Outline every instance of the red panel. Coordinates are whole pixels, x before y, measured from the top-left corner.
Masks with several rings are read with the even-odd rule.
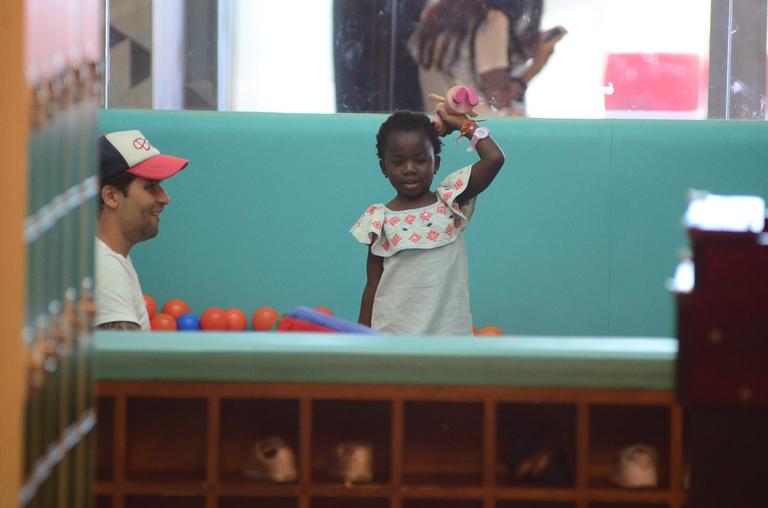
[[[624,111],[628,110],[647,111],[695,111],[698,106],[701,74],[699,56],[694,54],[652,53],[623,53],[607,55],[604,84],[613,84],[613,94],[605,96],[605,110]]]

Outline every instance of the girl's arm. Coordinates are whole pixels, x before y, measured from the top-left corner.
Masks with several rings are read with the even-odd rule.
[[[466,188],[456,200],[462,205],[486,189],[496,176],[504,163],[505,159],[503,152],[490,136],[480,140],[475,147],[481,160],[472,165],[471,176]],[[460,129],[466,120],[465,115],[450,115],[441,110],[437,110],[446,127],[440,135],[447,135],[454,130]],[[467,133],[470,139],[476,128],[480,127],[480,123]]]
[[[366,326],[371,326],[372,309],[376,292],[383,270],[383,258],[375,255],[371,252],[369,248],[366,267],[367,275],[367,282],[362,295],[360,311],[358,322]]]

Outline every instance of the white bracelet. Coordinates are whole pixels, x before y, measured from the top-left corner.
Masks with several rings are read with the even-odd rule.
[[[487,127],[479,126],[481,127],[476,127],[470,141],[471,146],[466,150],[470,152],[474,150],[477,143],[481,140],[486,138],[490,135],[490,131]]]

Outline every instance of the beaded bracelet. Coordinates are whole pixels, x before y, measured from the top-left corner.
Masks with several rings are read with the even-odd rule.
[[[462,137],[468,138],[469,136],[467,135],[473,128],[477,126],[477,122],[476,121],[471,119],[472,118],[466,118],[468,119],[464,120],[464,125],[462,125],[460,130],[461,134],[462,135],[458,137]]]
[[[462,137],[471,138],[471,133],[476,127],[478,122],[474,120],[470,119],[466,119],[460,130],[460,134],[457,142]]]

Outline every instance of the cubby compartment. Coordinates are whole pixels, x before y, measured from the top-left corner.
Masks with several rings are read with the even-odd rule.
[[[220,497],[218,505],[219,508],[298,508],[298,500],[294,498],[240,497]]]
[[[126,450],[126,478],[132,481],[150,483],[198,483],[205,481],[206,471],[206,457],[207,407],[205,399],[191,398],[152,398],[134,397],[127,399]]]
[[[683,479],[685,467],[683,429],[688,420],[666,391],[563,390],[474,387],[314,385],[310,384],[250,386],[240,383],[132,382],[103,384],[98,393],[98,463],[96,508],[216,508],[475,508],[667,508],[683,506],[686,501],[681,482],[671,485],[670,478]],[[246,477],[241,469],[256,444],[272,436],[279,437],[292,452],[297,477],[286,483]],[[622,488],[609,481],[619,464],[619,451],[637,443],[656,449],[658,487],[639,489]],[[341,464],[335,451],[340,444],[372,477],[356,482],[328,472]],[[511,467],[521,462],[565,465],[566,473],[542,478],[515,478]]]
[[[402,503],[402,508],[482,508],[484,503],[480,500],[470,499],[404,499]]]
[[[576,405],[560,404],[546,404],[502,403],[497,405],[497,485],[502,486],[544,486],[564,488],[573,487],[575,483],[576,433]]]
[[[389,484],[391,475],[391,403],[386,401],[339,400],[315,400],[312,406],[313,421],[312,428],[312,483],[356,483],[344,480],[351,476],[363,477],[366,470],[372,473],[369,481],[359,482],[367,484]],[[355,474],[355,470],[363,475]]]
[[[96,447],[95,468],[95,473],[96,481],[101,482],[111,482],[114,477],[114,440],[115,418],[114,411],[115,405],[113,397],[97,397],[97,407],[98,423],[95,428]]]
[[[390,504],[388,499],[384,498],[352,498],[330,497],[313,497],[310,502],[310,508],[389,508]]]
[[[500,501],[496,503],[496,508],[576,508],[576,504],[567,502],[548,502],[526,501]]]
[[[205,508],[206,503],[204,497],[192,496],[126,496],[125,501],[125,508]]]
[[[97,495],[95,498],[95,502],[94,504],[95,508],[112,508],[113,505],[111,496],[101,495]]]
[[[276,467],[269,464],[269,460],[284,461],[290,454],[293,458],[296,473],[300,470],[299,459],[299,405],[297,400],[271,399],[221,399],[220,404],[219,460],[220,481],[225,484],[250,482],[265,483],[273,482],[275,478],[270,479],[269,471]],[[269,447],[261,446],[262,451],[251,456],[254,446],[258,443],[264,444],[273,437],[277,438],[287,447],[287,451],[278,451],[277,455],[273,455],[274,445],[279,442],[273,439]],[[248,475],[243,471],[247,460],[249,464]]]
[[[483,404],[478,402],[409,401],[405,403],[403,450],[403,484],[408,485],[463,486],[476,486],[482,484],[483,450]]]
[[[669,474],[670,408],[666,406],[621,406],[595,405],[590,408],[589,451],[589,460],[588,475],[590,488],[621,489],[635,491],[665,489],[669,488]],[[642,477],[637,472],[646,469],[643,462],[649,455],[647,446],[654,450],[656,457],[656,474],[658,481],[656,486],[648,487],[624,487],[616,483],[612,478]],[[622,452],[637,444],[645,447],[638,452],[632,460],[624,460],[624,467],[621,458]]]
[[[640,503],[590,503],[588,508],[669,508],[668,504],[641,503]]]

